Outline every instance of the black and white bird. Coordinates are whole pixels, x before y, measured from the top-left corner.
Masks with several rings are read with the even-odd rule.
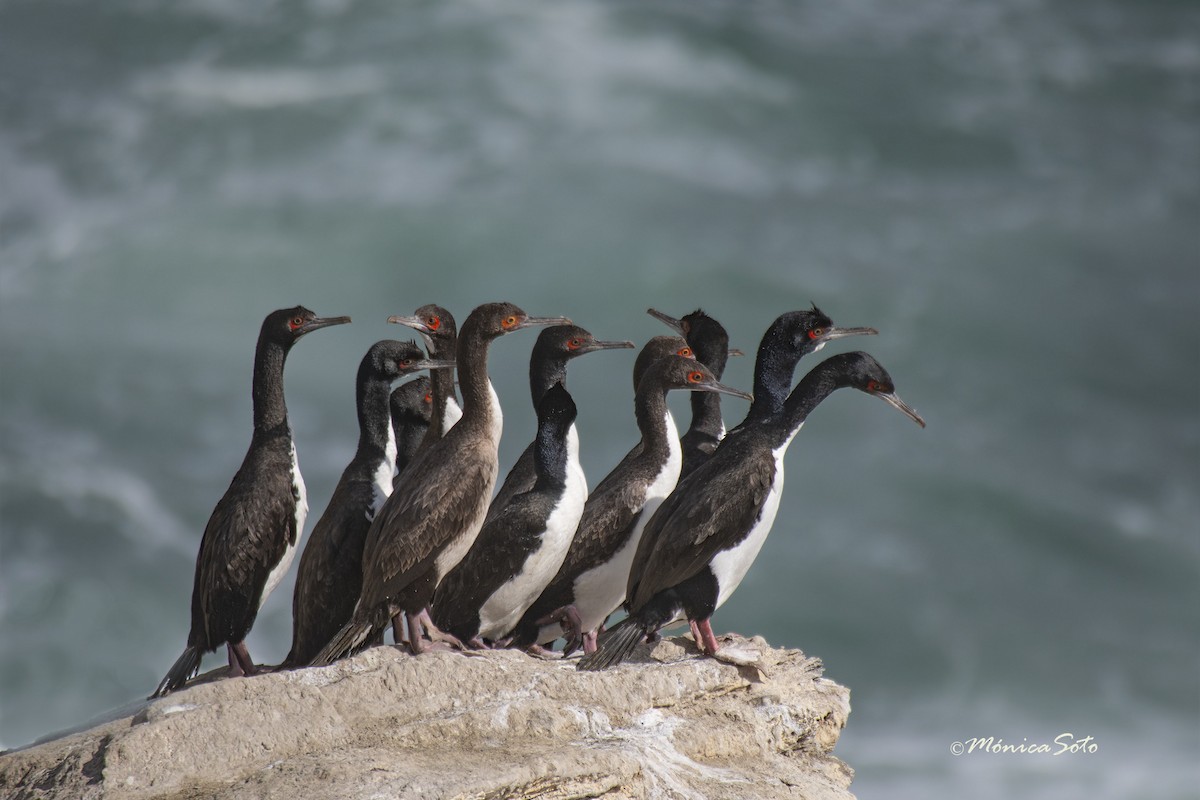
[[[702,310],[698,309],[678,319],[652,308],[646,312],[663,322],[685,338],[696,359],[707,367],[718,380],[722,379],[728,356],[743,354],[741,350],[729,348],[729,337],[723,326]],[[713,453],[726,431],[721,412],[721,399],[718,393],[692,393],[690,400],[692,416],[688,429],[681,437],[682,459],[680,479],[684,478]]]
[[[712,656],[720,649],[709,623],[712,615],[733,593],[754,561],[774,523],[782,492],[784,452],[813,409],[838,388],[853,388],[881,398],[924,427],[923,419],[896,396],[892,379],[876,360],[864,352],[835,355],[811,370],[789,395],[781,412],[730,433],[711,459],[700,467],[665,500],[648,523],[626,586],[628,617],[606,633],[596,652],[581,659],[579,670],[600,670],[620,662],[645,638],[684,615],[688,619],[698,648]]]
[[[571,324],[566,318],[533,318],[511,303],[490,303],[477,307],[467,318],[458,337],[456,362],[463,401],[463,416],[440,440],[419,452],[407,468],[405,476],[377,514],[368,533],[363,559],[363,586],[352,619],[313,660],[314,665],[327,664],[354,651],[391,623],[396,641],[406,640],[414,654],[425,650],[424,634],[440,639],[441,634],[428,619],[427,606],[440,579],[464,557],[481,528],[498,473],[497,451],[503,423],[499,402],[486,372],[490,342],[503,335],[536,325]],[[407,637],[401,622],[407,622]]]
[[[538,404],[538,428],[533,448],[535,481],[532,487],[511,497],[499,513],[487,520],[468,553],[439,583],[432,602],[431,615],[437,627],[473,647],[487,647],[510,631],[559,569],[577,528],[588,493],[581,469],[572,469],[578,458],[578,439],[574,434],[575,402],[560,382],[543,393]]]
[[[406,466],[413,458],[426,434],[432,418],[432,386],[428,376],[421,375],[396,387],[391,393],[389,402],[393,435],[396,447],[395,469],[393,484],[397,483]]]
[[[356,402],[359,436],[356,452],[337,483],[327,507],[314,526],[300,559],[293,594],[292,646],[283,667],[306,666],[321,648],[349,621],[361,589],[363,548],[371,521],[392,491],[397,448],[390,406],[391,382],[421,369],[453,369],[454,362],[429,360],[414,342],[383,340],[373,345],[361,360],[356,377]]]
[[[633,349],[634,343],[627,341],[602,341],[580,326],[550,326],[541,332],[531,354],[529,375],[532,401],[536,411],[543,395],[555,384],[566,386],[567,365],[572,360],[585,354],[612,349]],[[513,497],[532,488],[536,479],[534,462],[536,442],[525,449],[511,468],[491,504],[485,521],[490,521],[500,514]],[[582,484],[586,496],[586,481],[578,455],[578,435],[573,423],[569,434],[575,440],[568,468]]]
[[[708,369],[693,359],[674,355],[685,344],[675,337],[660,337],[648,344],[660,356],[636,379],[635,414],[642,439],[600,483],[588,498],[578,529],[559,572],[524,615],[512,634],[514,644],[527,647],[548,643],[561,636],[568,638],[565,652],[572,652],[582,640],[586,651],[594,649],[596,631],[624,599],[625,581],[646,520],[676,485],[682,460],[679,437],[666,403],[666,394],[673,389],[720,392],[749,399],[749,395],[719,383]]]
[[[151,696],[160,697],[183,686],[198,671],[202,655],[226,644],[230,676],[251,675],[257,671],[244,642],[261,605],[286,573],[301,537],[307,510],[306,490],[299,469],[284,397],[283,373],[287,354],[298,339],[314,330],[351,322],[349,317],[321,318],[302,306],[274,311],[264,319],[257,341],[252,382],[253,436],[242,464],[208,521],[197,557],[191,607],[191,624],[186,647]]]
[[[414,329],[423,337],[430,358],[438,360],[455,360],[457,350],[457,330],[455,320],[448,310],[435,304],[427,304],[417,309],[412,316],[398,315],[390,316],[387,321]],[[430,373],[431,387],[431,419],[441,422],[428,426],[425,436],[418,446],[418,451],[425,449],[441,438],[462,417],[462,409],[456,398],[454,372],[447,370],[435,370]]]

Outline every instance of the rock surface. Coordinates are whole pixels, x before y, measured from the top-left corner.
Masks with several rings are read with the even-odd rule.
[[[848,690],[822,676],[821,663],[795,650],[773,650],[760,639],[734,642],[742,652],[758,652],[754,665],[736,666],[698,657],[690,638],[680,638],[642,646],[626,664],[602,673],[577,672],[573,661],[538,660],[516,651],[472,653],[433,652],[415,658],[387,645],[329,667],[202,683],[139,707],[132,714],[77,733],[0,756],[0,796],[13,800],[119,798],[266,800],[401,798],[538,798],[544,800],[574,798],[805,798],[809,800],[847,800],[853,771],[830,754],[849,715]]]

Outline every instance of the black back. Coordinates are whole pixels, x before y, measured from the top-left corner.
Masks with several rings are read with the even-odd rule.
[[[544,393],[538,405],[539,424],[534,445],[536,478],[534,487],[513,497],[500,513],[486,522],[464,559],[442,579],[434,595],[431,611],[435,625],[465,641],[479,635],[479,611],[491,595],[520,572],[529,556],[540,547],[547,522],[565,490],[568,451],[567,438],[576,416],[576,404],[560,382]]]
[[[432,385],[429,376],[422,375],[395,388],[390,395],[390,412],[396,446],[396,474],[395,481],[399,481],[400,475],[415,454],[431,422],[432,414]]]
[[[297,543],[297,499],[293,486],[293,444],[284,398],[283,371],[286,358],[295,342],[311,331],[350,321],[348,317],[320,318],[302,305],[269,313],[261,326],[255,352],[252,391],[254,429],[250,446],[228,489],[216,505],[204,531],[197,559],[191,608],[192,621],[187,644],[207,652],[226,642],[240,643],[252,627],[269,574],[281,560],[288,547]]]
[[[356,379],[356,404],[360,433],[357,451],[343,472],[329,502],[310,535],[301,556],[293,596],[293,640],[286,664],[306,665],[350,618],[362,584],[362,556],[365,539],[377,504],[382,502],[377,482],[381,468],[392,468],[386,448],[391,421],[390,404],[391,384],[395,380],[418,369],[425,361],[423,351],[413,342],[382,340],[371,347],[361,360]]]
[[[588,353],[609,349],[632,348],[633,343],[622,341],[599,341],[588,331],[576,325],[560,325],[546,328],[541,332],[531,354],[530,367],[530,390],[535,410],[546,391],[555,384],[562,384],[565,388],[567,364],[575,358]],[[516,495],[531,488],[536,480],[534,451],[535,443],[531,442],[514,463],[489,507],[487,521],[494,519]]]

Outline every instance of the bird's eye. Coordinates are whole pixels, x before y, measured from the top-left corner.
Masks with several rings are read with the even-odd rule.
[[[685,346],[677,351],[677,355],[687,358],[691,358],[694,354],[691,348]]]
[[[398,362],[399,368],[403,370],[405,369],[409,369],[413,363],[413,359],[403,359]]]
[[[432,400],[432,396],[431,393],[426,393],[424,397],[424,402],[427,404],[431,404]]]
[[[688,378],[689,382],[695,383],[699,383],[705,380],[705,374],[699,371],[694,371],[688,374]]]
[[[441,324],[441,319],[437,316],[431,316],[427,318],[426,323],[427,327],[432,331],[438,330]]]
[[[514,315],[510,315],[504,319],[501,326],[507,329],[515,327],[518,323],[518,318]]]
[[[880,385],[878,381],[872,379],[867,382],[866,387],[866,392],[876,392],[880,390]]]
[[[826,328],[816,328],[808,331],[808,337],[813,340],[819,339],[824,336],[826,332]]]
[[[305,321],[303,317],[297,316],[289,321],[289,328],[294,331],[303,325]]]
[[[570,350],[575,350],[579,349],[582,345],[582,340],[578,338],[573,338],[567,342],[567,348]]]

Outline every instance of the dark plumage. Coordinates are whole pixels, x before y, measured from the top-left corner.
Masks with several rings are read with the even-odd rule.
[[[638,374],[634,409],[642,439],[591,493],[565,560],[552,581],[523,616],[513,633],[514,643],[527,646],[549,642],[564,634],[568,637],[567,653],[578,646],[581,635],[586,649],[593,649],[595,631],[624,598],[624,581],[646,518],[677,482],[681,459],[678,435],[665,402],[668,390],[718,391],[748,398],[746,394],[720,384],[708,369],[695,360],[674,355],[683,343],[675,337],[660,337],[646,346],[659,358]]]
[[[532,318],[510,303],[489,303],[476,308],[466,320],[458,340],[456,361],[463,398],[463,416],[439,441],[420,451],[408,466],[405,477],[376,516],[369,531],[363,557],[363,587],[352,619],[311,663],[324,665],[355,650],[391,621],[397,642],[404,638],[400,620],[403,613],[408,629],[407,641],[414,653],[424,650],[423,627],[433,635],[439,633],[422,618],[438,582],[466,553],[481,527],[497,474],[497,449],[502,423],[499,404],[487,375],[487,358],[490,342],[502,335],[534,325],[569,323],[565,318]]]
[[[628,618],[602,638],[597,652],[582,659],[578,668],[586,670],[602,669],[622,661],[640,640],[684,614],[690,620],[697,645],[711,656],[718,648],[709,620],[715,610],[733,593],[758,553],[774,521],[782,489],[784,451],[811,411],[835,390],[850,387],[878,396],[924,426],[920,417],[895,396],[891,377],[870,355],[859,352],[833,356],[809,372],[792,391],[780,413],[733,431],[712,458],[700,467],[663,502],[648,523],[626,585]]]
[[[741,350],[730,350],[728,334],[720,323],[699,309],[686,315],[681,319],[676,319],[654,309],[648,309],[648,313],[683,335],[698,361],[708,367],[718,381],[722,379],[728,357],[733,354],[741,355]],[[721,399],[719,394],[699,392],[692,394],[690,399],[692,418],[688,429],[681,438],[682,457],[681,480],[712,455],[726,431],[721,412]]]
[[[429,377],[422,375],[395,388],[390,395],[390,415],[396,447],[395,474],[393,482],[398,483],[402,473],[417,451],[427,432],[432,416],[432,387]]]
[[[441,629],[474,646],[486,646],[486,641],[495,641],[508,632],[559,569],[577,527],[588,494],[581,471],[571,469],[571,461],[578,449],[572,426],[577,413],[574,401],[560,382],[543,392],[537,407],[539,425],[533,448],[535,476],[534,486],[513,496],[500,512],[486,522],[466,556],[439,583],[431,607],[433,622]]]
[[[305,666],[350,618],[361,589],[363,547],[371,521],[391,491],[396,448],[389,403],[392,381],[422,369],[453,368],[453,361],[430,361],[415,343],[386,340],[375,343],[361,359],[356,379],[356,407],[360,434],[356,452],[337,483],[328,506],[313,528],[300,559],[293,597],[293,643],[283,666]]]
[[[284,398],[283,371],[287,355],[296,341],[307,333],[328,326],[351,322],[349,317],[321,318],[302,306],[271,312],[262,323],[256,347],[252,387],[253,435],[249,450],[226,492],[218,502],[205,529],[197,557],[187,646],[151,695],[158,698],[184,685],[198,670],[202,655],[226,643],[231,675],[252,674],[257,671],[244,643],[262,602],[286,572],[302,531],[307,508],[304,484],[299,471]]]
[[[394,315],[388,318],[388,322],[404,325],[418,331],[425,342],[430,358],[442,360],[455,360],[457,350],[457,332],[455,320],[448,310],[435,304],[427,304],[417,309],[412,316]],[[424,450],[440,439],[461,418],[462,410],[456,399],[453,371],[436,370],[431,373],[431,424],[427,427],[426,434],[418,446],[417,451]]]
[[[609,349],[634,348],[633,342],[624,341],[600,341],[580,326],[551,326],[541,332],[531,354],[530,365],[530,386],[533,405],[536,410],[542,397],[550,387],[560,383],[566,386],[567,362],[585,354]],[[491,504],[485,521],[490,521],[500,514],[514,496],[533,487],[536,477],[534,459],[535,443],[531,442],[514,463]],[[586,481],[577,457],[567,468],[577,471],[586,488]]]

